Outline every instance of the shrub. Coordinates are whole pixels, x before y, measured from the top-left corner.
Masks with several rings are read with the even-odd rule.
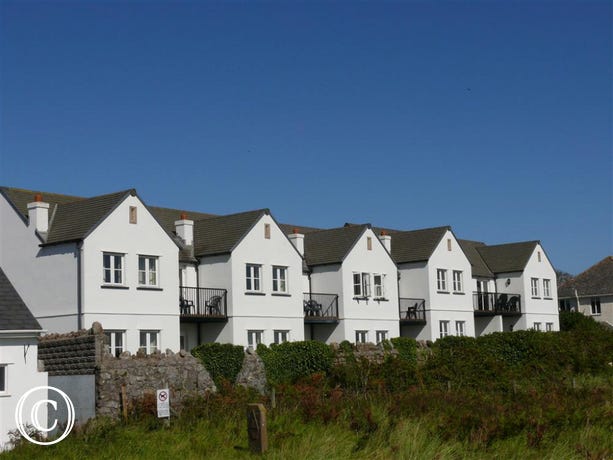
[[[198,346],[193,349],[191,353],[202,362],[216,384],[219,387],[224,379],[234,383],[239,372],[240,372],[244,358],[244,351],[242,346],[229,344],[207,343]]]
[[[390,341],[394,349],[398,351],[398,356],[402,359],[406,361],[414,366],[417,364],[417,343],[414,339],[406,337],[398,337],[396,338],[392,338]]]
[[[300,378],[307,377],[313,374],[322,372],[327,373],[332,365],[333,353],[330,347],[322,342],[310,341],[301,341],[299,342],[287,342],[269,347],[262,344],[258,345],[257,352],[263,361],[266,371],[267,378],[269,383],[275,385],[281,383],[292,383]]]

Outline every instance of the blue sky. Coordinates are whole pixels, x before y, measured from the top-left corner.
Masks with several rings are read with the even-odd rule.
[[[327,227],[355,221],[408,229],[450,224],[459,237],[495,243],[539,239],[556,267],[576,274],[613,252],[612,47],[612,14],[610,2],[163,2],[131,1],[43,2],[1,0],[0,5],[0,184],[87,196],[134,187],[148,204],[224,214],[268,206],[281,222]]]

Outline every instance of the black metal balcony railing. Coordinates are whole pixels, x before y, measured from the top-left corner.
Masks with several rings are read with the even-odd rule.
[[[303,301],[305,321],[308,322],[333,322],[338,321],[338,294],[310,293],[304,293]]]
[[[404,323],[423,324],[426,322],[425,305],[425,300],[416,298],[399,298],[399,309],[400,321]]]
[[[179,299],[180,313],[182,319],[201,319],[222,320],[227,318],[227,291],[224,289],[187,287],[181,286]]]
[[[473,301],[474,311],[476,315],[515,314],[521,314],[521,297],[519,294],[501,293],[473,292]]]

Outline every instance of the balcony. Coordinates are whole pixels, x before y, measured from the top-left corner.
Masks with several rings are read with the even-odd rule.
[[[426,325],[425,303],[425,299],[411,298],[399,298],[399,313],[400,323],[403,325]]]
[[[338,312],[338,294],[310,293],[304,293],[303,301],[304,311],[304,319],[305,323],[316,324],[324,324],[337,323],[339,319]]]
[[[223,322],[227,321],[227,292],[225,289],[205,288],[188,287],[180,286],[180,293],[179,303],[180,311],[180,320],[184,322]]]
[[[473,298],[474,316],[492,316],[500,314],[504,316],[512,316],[521,315],[521,298],[520,294],[501,293],[473,292]]]

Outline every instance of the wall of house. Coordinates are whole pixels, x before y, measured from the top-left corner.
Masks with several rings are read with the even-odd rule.
[[[429,305],[430,296],[428,271],[427,262],[416,262],[418,263],[400,264],[398,268],[400,274],[400,278],[398,282],[400,298],[411,298],[426,299],[426,305]]]
[[[31,311],[45,330],[62,332],[77,329],[77,269],[76,244],[72,243],[40,248],[41,241],[7,201],[0,193],[0,264],[9,279]]]
[[[232,267],[231,302],[231,315],[227,324],[231,329],[232,343],[247,346],[247,330],[263,330],[263,343],[270,344],[273,340],[273,330],[289,330],[289,341],[304,340],[302,258],[278,226],[270,215],[263,215],[233,251],[230,262]],[[246,292],[246,267],[247,263],[261,265],[261,289],[259,293]],[[272,293],[272,266],[287,266],[287,294]],[[270,225],[270,238],[265,238],[265,224]]]
[[[600,298],[601,310],[601,315],[593,315],[591,307],[591,297],[586,297],[580,298],[580,304],[579,311],[587,316],[591,316],[594,320],[607,323],[613,325],[613,294],[608,296],[594,296]],[[573,301],[573,304],[576,304],[576,301]]]
[[[90,324],[96,321],[101,322],[106,330],[125,330],[125,346],[128,351],[137,352],[140,342],[139,331],[144,330],[160,331],[158,347],[162,350],[168,349],[179,351],[179,299],[178,248],[149,212],[143,203],[136,196],[129,196],[83,241],[81,253],[82,260],[83,298],[83,324]],[[124,253],[124,281],[122,287],[103,285],[103,252]],[[158,257],[158,286],[154,288],[138,286],[138,260],[139,254]],[[137,206],[137,224],[129,224],[129,206]]]
[[[16,407],[19,400],[26,392],[38,386],[47,386],[48,376],[46,372],[38,372],[37,363],[37,353],[38,343],[36,335],[10,334],[0,332],[0,365],[6,365],[6,391],[0,393],[0,452],[8,440],[8,432],[16,429],[15,416]],[[24,422],[32,425],[31,411],[36,399],[47,395],[42,392],[37,392],[26,400],[22,413]],[[47,410],[44,404],[38,411],[39,420],[43,423],[47,418]]]
[[[475,333],[476,337],[497,332],[502,332],[504,327],[503,322],[503,317],[500,315],[493,316],[484,316],[474,317],[475,329]]]
[[[522,319],[525,319],[525,324],[520,322],[519,324],[527,329],[533,327],[534,322],[541,322],[544,331],[546,321],[547,322],[553,323],[553,330],[559,331],[559,315],[557,293],[557,277],[554,269],[540,245],[537,245],[527,263],[523,273],[523,282],[524,292],[526,293],[523,311]],[[531,294],[531,278],[538,278],[539,282],[539,296],[535,298]],[[550,297],[544,297],[543,279],[549,279],[551,288]],[[541,256],[541,260],[539,263],[538,256],[539,251]]]

